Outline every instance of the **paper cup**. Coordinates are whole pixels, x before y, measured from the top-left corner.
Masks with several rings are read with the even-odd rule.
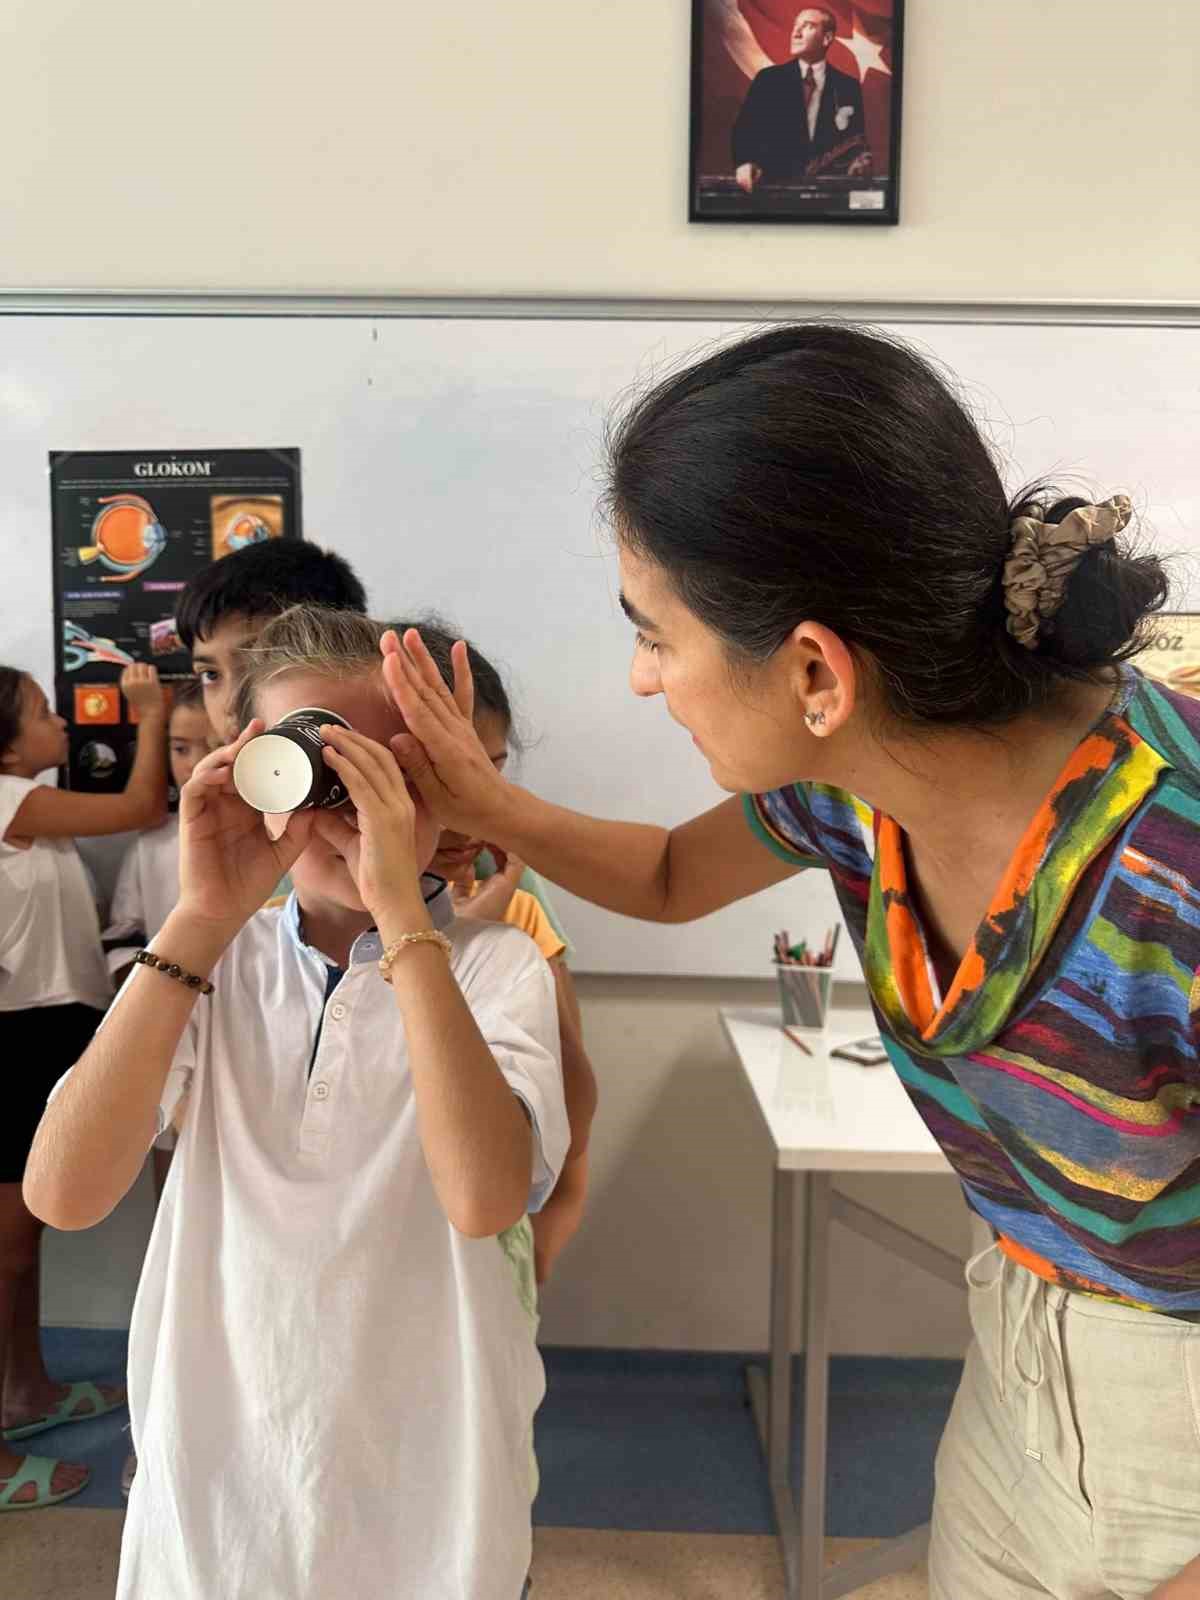
[[[253,808],[266,813],[284,813],[309,808],[334,808],[344,803],[348,795],[339,777],[323,759],[324,744],[318,730],[323,723],[350,728],[342,716],[320,707],[305,707],[293,712],[270,729],[248,741],[240,751],[233,766],[233,781],[239,795]]]
[[[833,968],[777,964],[776,969],[778,979],[783,1025],[813,1029],[823,1029],[826,1025],[832,992]]]

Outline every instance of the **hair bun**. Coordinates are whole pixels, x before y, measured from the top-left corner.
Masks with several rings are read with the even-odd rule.
[[[1005,600],[1010,634],[1042,656],[1071,669],[1086,671],[1112,665],[1137,653],[1144,646],[1147,621],[1169,597],[1169,582],[1162,561],[1154,554],[1137,552],[1119,537],[1133,521],[1132,503],[1126,495],[1117,495],[1098,505],[1079,497],[1060,497],[1047,504],[1039,497],[1024,495],[1011,512],[1014,547],[1005,566]],[[1032,645],[1028,641],[1028,610],[1014,617],[1013,604],[1029,598],[1030,588],[1037,589]],[[1020,542],[1027,558],[1031,542],[1037,548],[1016,579],[1026,588],[1010,587],[1010,575]],[[1059,529],[1071,530],[1061,541],[1054,537]]]

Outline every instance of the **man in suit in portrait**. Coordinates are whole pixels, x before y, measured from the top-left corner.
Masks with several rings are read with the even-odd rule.
[[[862,89],[858,80],[828,65],[826,58],[836,34],[836,16],[825,7],[805,7],[794,18],[790,42],[791,59],[784,64],[766,66],[753,77],[736,121],[733,134],[733,159],[737,183],[749,193],[760,183],[791,183],[819,176],[861,176],[871,172],[871,156],[866,141]]]

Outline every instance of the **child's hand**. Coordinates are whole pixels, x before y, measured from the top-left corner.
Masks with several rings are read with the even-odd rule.
[[[493,846],[489,847],[500,868],[471,895],[461,900],[455,896],[455,915],[469,919],[498,922],[503,921],[526,865],[512,854],[506,855]]]
[[[325,724],[319,729],[326,746],[324,758],[342,780],[357,815],[353,823],[343,809],[318,812],[316,830],[343,856],[353,876],[364,906],[379,922],[398,901],[409,902],[419,891],[419,871],[416,855],[417,811],[398,763],[386,747],[355,731]]]
[[[218,748],[199,762],[180,794],[180,908],[206,922],[235,931],[260,908],[308,844],[313,825],[313,811],[290,813],[279,838],[269,836],[264,815],[250,807],[237,793],[232,781],[233,762],[245,743],[264,728],[262,721],[253,720],[234,743]]]
[[[588,1156],[586,1150],[581,1155],[569,1159],[563,1168],[557,1184],[541,1210],[531,1217],[535,1249],[535,1273],[538,1286],[545,1284],[558,1257],[578,1231],[585,1209],[588,1185]]]
[[[134,663],[123,668],[119,683],[120,689],[129,703],[143,719],[165,714],[165,697],[156,667],[143,663]]]

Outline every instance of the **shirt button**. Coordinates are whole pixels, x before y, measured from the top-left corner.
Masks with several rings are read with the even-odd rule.
[[[346,1015],[346,1007],[342,1002],[337,1002],[330,1007],[330,1015],[333,1020],[341,1021]]]
[[[313,1094],[315,1099],[320,1100],[325,1100],[329,1094],[329,1087],[327,1083],[323,1081],[318,1081],[313,1087]]]

